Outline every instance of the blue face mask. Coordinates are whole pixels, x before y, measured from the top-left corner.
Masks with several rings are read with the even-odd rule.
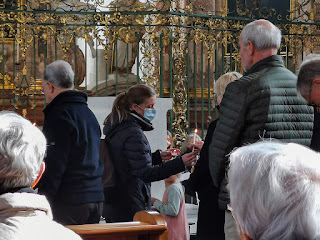
[[[144,117],[150,121],[151,121],[155,118],[156,114],[156,110],[151,108],[147,108],[145,109],[144,110]]]

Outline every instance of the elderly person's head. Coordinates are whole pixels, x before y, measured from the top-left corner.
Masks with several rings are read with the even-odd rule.
[[[270,22],[266,20],[261,19],[252,22],[246,25],[242,31],[240,35],[240,39],[239,43],[240,47],[240,58],[243,66],[245,70],[249,69],[257,62],[263,59],[272,55],[276,55],[281,43],[281,31],[274,25]]]
[[[221,101],[222,101],[223,95],[225,91],[226,87],[229,83],[242,77],[242,74],[241,74],[237,72],[228,72],[219,77],[217,81],[215,82],[214,87],[214,93],[216,96],[216,105],[220,105]]]
[[[297,85],[297,89],[309,104],[315,105],[319,107],[320,105],[320,55],[318,54],[310,54],[305,58],[300,67],[299,73],[298,74]]]
[[[70,64],[69,63],[62,60],[58,60],[46,66],[44,73],[44,78],[42,82],[42,90],[45,95],[46,99],[46,102],[49,103],[61,92],[73,89],[74,83],[74,73]]]
[[[192,145],[194,141],[197,145],[197,143],[203,143],[201,138],[197,133],[193,132],[189,134],[188,135],[186,139],[182,144],[180,150],[183,153],[185,153],[189,150],[187,149],[192,150]]]
[[[228,187],[230,192],[231,206],[236,221],[242,234],[242,239],[250,239],[254,240],[265,239],[289,240],[294,239],[320,239],[320,203],[320,158],[319,154],[303,146],[292,143],[283,143],[269,140],[238,148],[230,154],[230,168],[228,173],[229,181]]]
[[[0,114],[0,179],[0,189],[2,194],[13,189],[29,187],[37,183],[44,169],[44,165],[43,161],[46,149],[46,140],[42,132],[29,121],[14,112],[2,111]]]

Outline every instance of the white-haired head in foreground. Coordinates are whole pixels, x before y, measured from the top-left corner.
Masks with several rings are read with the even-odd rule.
[[[230,167],[228,172],[230,197],[233,214],[244,239],[261,240],[295,240],[302,239],[309,240],[320,239],[320,159],[319,154],[303,146],[292,143],[283,143],[272,140],[267,141],[263,141],[239,148],[232,152],[230,156]]]
[[[46,139],[40,130],[29,121],[14,112],[6,111],[1,111],[0,116],[0,189],[3,193],[4,191],[16,188],[30,187],[38,177],[41,163],[42,163],[46,149]]]

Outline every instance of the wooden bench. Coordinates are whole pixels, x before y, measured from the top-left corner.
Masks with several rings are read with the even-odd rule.
[[[82,237],[85,240],[136,240],[140,239],[147,240],[168,240],[168,233],[166,223],[163,218],[158,212],[152,211],[141,211],[136,213],[132,222],[113,223],[101,224],[70,225],[66,227],[72,230]]]

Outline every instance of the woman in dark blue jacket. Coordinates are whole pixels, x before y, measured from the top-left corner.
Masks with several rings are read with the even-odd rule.
[[[114,166],[115,178],[115,185],[104,189],[105,196],[105,200],[103,216],[107,222],[115,222],[132,221],[135,213],[142,210],[151,210],[151,199],[150,192],[151,182],[161,180],[185,170],[185,166],[189,166],[194,164],[196,160],[196,152],[184,155],[183,157],[179,156],[173,160],[168,162],[162,163],[161,159],[156,163],[159,165],[153,165],[151,149],[148,141],[144,133],[153,129],[151,122],[155,116],[156,110],[153,108],[156,103],[156,95],[154,89],[145,85],[140,84],[131,87],[127,93],[122,93],[115,99],[111,114],[107,117],[105,122],[104,133],[109,140],[109,148],[111,160]]]

